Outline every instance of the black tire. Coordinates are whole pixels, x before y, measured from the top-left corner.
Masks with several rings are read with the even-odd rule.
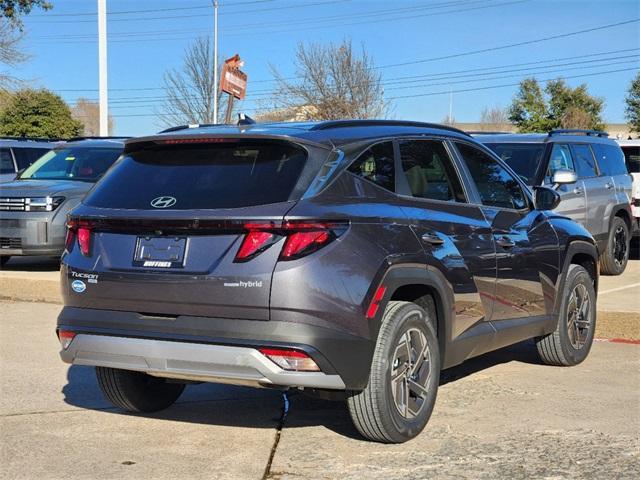
[[[438,343],[434,327],[436,317],[433,307],[427,311],[412,302],[392,301],[386,307],[374,353],[368,385],[362,392],[350,392],[347,403],[352,420],[362,436],[370,440],[387,443],[402,443],[415,437],[424,429],[431,415],[435,403],[440,374],[440,357]],[[396,361],[398,352],[403,349],[402,344],[407,334],[416,340],[417,345],[425,344],[427,349],[419,348],[425,353],[421,356],[416,349],[406,348],[417,354],[407,362]],[[409,401],[403,403],[404,408],[399,407],[392,391],[393,382],[391,376],[395,371],[399,380],[395,383],[397,392],[408,392],[405,387],[411,384],[414,389],[417,381],[426,387],[421,391],[421,397],[412,389],[408,395]],[[408,405],[413,405],[415,412],[409,410]],[[413,346],[411,339],[407,344]],[[410,375],[409,370],[416,374]]]
[[[175,383],[167,383],[164,379],[151,376],[144,373],[103,367],[96,367],[97,380],[104,395],[113,405],[127,411],[137,413],[158,411],[169,407],[177,400],[185,388],[185,384]]]
[[[560,308],[558,323],[555,331],[547,336],[536,338],[537,350],[542,361],[548,365],[565,366],[574,366],[585,360],[588,355],[592,345],[596,326],[596,296],[591,277],[585,268],[579,265],[572,264],[569,269],[562,293],[563,297]],[[580,296],[578,291],[582,291],[588,295],[588,311],[579,318],[574,318],[571,322],[573,305],[572,295]],[[586,329],[576,327],[576,320],[583,325]]]
[[[629,232],[629,228],[626,222],[621,217],[614,217],[610,229],[606,248],[600,257],[600,261],[601,273],[607,275],[619,275],[623,273],[628,262],[630,250],[630,241],[631,237]]]
[[[0,269],[3,268],[10,258],[10,256],[0,256]]]

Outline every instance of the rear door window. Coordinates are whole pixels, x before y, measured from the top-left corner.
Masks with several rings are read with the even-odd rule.
[[[413,140],[409,141],[400,141],[399,144],[402,168],[405,174],[412,196],[416,197],[443,201],[462,202],[466,201],[460,181],[450,158],[442,142],[426,140]]]
[[[393,146],[392,142],[381,142],[369,148],[358,157],[349,168],[349,171],[386,189],[393,192],[395,191],[395,175]]]
[[[309,183],[312,179],[303,171],[307,162],[306,150],[292,144],[277,142],[248,143],[235,141],[227,144],[159,145],[126,154],[102,180],[84,201],[88,205],[105,208],[152,209],[151,201],[159,197],[172,197],[176,200],[170,209],[210,209],[243,207],[288,201],[301,192],[298,186],[300,178]]]
[[[594,157],[590,148],[589,145],[583,144],[573,144],[572,147],[577,173],[579,178],[591,178],[597,176],[598,172]]]
[[[495,160],[481,150],[464,143],[455,143],[465,162],[484,205],[502,208],[520,210],[528,207],[527,198],[521,186],[512,174]]]
[[[0,174],[15,174],[15,170],[11,153],[10,149],[6,148],[2,148],[0,151]]]
[[[596,156],[597,162],[602,174],[610,176],[622,175],[627,174],[627,167],[625,164],[625,158],[623,153],[619,146],[602,144],[592,144],[592,147]]]

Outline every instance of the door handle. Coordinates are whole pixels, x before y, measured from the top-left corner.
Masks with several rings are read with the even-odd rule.
[[[510,238],[506,237],[501,237],[496,240],[496,244],[501,247],[506,249],[511,248],[515,246],[515,242],[513,242]]]
[[[608,189],[612,189],[614,186],[611,182],[608,182],[605,184],[605,188]]]
[[[576,194],[581,194],[583,193],[583,189],[578,187],[576,187],[575,189],[574,187],[573,193]]]
[[[426,233],[421,236],[422,241],[428,243],[432,245],[440,245],[444,244],[444,240],[437,236],[437,235],[429,233]]]

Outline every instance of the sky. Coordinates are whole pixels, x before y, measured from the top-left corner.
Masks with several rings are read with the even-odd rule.
[[[350,39],[356,47],[367,49],[383,79],[386,97],[390,102],[394,119],[441,122],[451,110],[457,122],[478,122],[483,108],[508,107],[521,79],[533,76],[542,81],[563,76],[571,87],[586,83],[590,93],[605,99],[604,120],[610,123],[624,123],[624,97],[631,80],[640,69],[640,0],[583,1],[565,0],[219,0],[219,55],[224,59],[240,53],[248,79],[247,98],[239,108],[250,116],[268,99],[274,83],[269,65],[275,65],[282,76],[295,76],[294,53],[299,42],[330,43]],[[213,34],[213,11],[210,0],[107,0],[109,106],[117,135],[146,135],[162,129],[157,115],[162,109],[164,71],[181,66],[184,51],[195,38]],[[24,18],[24,49],[30,56],[29,60],[11,73],[28,81],[31,87],[52,89],[72,105],[80,97],[98,99],[97,0],[51,0],[55,8],[47,12],[36,10]]]

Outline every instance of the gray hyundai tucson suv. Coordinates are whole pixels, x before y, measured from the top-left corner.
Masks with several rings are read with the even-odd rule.
[[[84,195],[115,161],[123,151],[123,139],[103,139],[79,139],[61,143],[29,166],[12,182],[0,184],[0,265],[4,266],[11,256],[34,255],[60,256],[64,252],[66,231],[65,223],[67,213],[78,204]]]
[[[359,120],[186,128],[126,141],[124,155],[68,217],[68,234],[61,272],[64,306],[56,325],[64,363],[95,366],[101,391],[116,406],[131,412],[152,412],[171,406],[190,382],[217,382],[298,391],[347,403],[353,421],[364,438],[382,442],[403,442],[419,434],[427,423],[435,403],[440,371],[483,353],[533,337],[543,363],[572,366],[586,359],[594,337],[598,270],[595,240],[582,226],[552,211],[560,197],[553,189],[538,187],[533,191],[498,157],[464,132],[444,126],[412,122]]]
[[[510,134],[476,135],[477,139],[493,150],[530,186],[538,185],[551,186],[557,183],[557,177],[573,178],[573,182],[567,182],[559,186],[558,191],[562,199],[557,211],[584,225],[596,240],[600,255],[601,273],[609,275],[618,275],[624,272],[629,258],[631,237],[634,229],[631,210],[632,178],[627,169],[623,152],[615,141],[608,138],[608,134],[600,131],[567,129],[551,131],[547,134]]]

